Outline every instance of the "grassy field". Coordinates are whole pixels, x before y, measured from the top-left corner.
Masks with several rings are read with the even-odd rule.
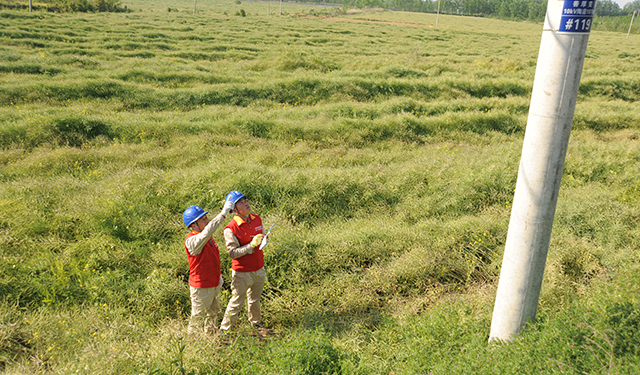
[[[542,28],[540,24],[441,15],[436,29],[435,15],[394,12],[342,13],[340,9],[286,3],[279,18],[279,3],[219,1],[199,4],[196,15],[190,2],[126,1],[130,14],[53,14],[0,11],[0,366],[6,373],[153,374],[261,374],[640,373],[640,228],[640,70],[639,35],[594,31],[590,37],[542,291],[537,320],[510,345],[489,345],[487,341]],[[217,213],[227,191],[242,190],[268,225],[276,222],[265,257],[269,281],[263,296],[263,315],[274,335],[258,337],[244,319],[236,331],[226,336],[184,336],[190,309],[182,211],[193,203]],[[223,250],[223,273],[228,289],[230,260]],[[221,297],[225,306],[231,292],[225,288]],[[213,238],[223,245],[220,231]]]

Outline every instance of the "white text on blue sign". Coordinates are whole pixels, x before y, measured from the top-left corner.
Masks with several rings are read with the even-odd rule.
[[[595,13],[595,9],[596,1],[592,0],[565,0],[564,2],[563,11],[558,31],[568,33],[589,33],[592,25],[592,19]]]

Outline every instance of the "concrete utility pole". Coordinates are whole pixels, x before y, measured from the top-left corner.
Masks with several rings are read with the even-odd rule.
[[[283,15],[282,14],[282,0],[280,0],[280,5],[279,16]]]
[[[636,10],[634,10],[630,24],[628,31],[627,37],[626,38],[628,39],[632,26],[636,13]]]
[[[595,7],[596,0],[549,0],[544,24],[531,101],[506,244],[493,315],[489,340],[510,341],[529,322],[535,319],[563,169],[585,55]]]
[[[436,23],[435,28],[438,28],[439,13],[440,5],[440,0],[438,0],[437,15],[436,19]]]
[[[193,13],[196,14],[196,6],[197,0],[194,0],[194,8]]]

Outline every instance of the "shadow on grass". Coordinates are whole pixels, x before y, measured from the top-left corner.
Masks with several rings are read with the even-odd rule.
[[[366,307],[355,311],[353,310],[337,308],[331,306],[311,307],[304,313],[300,327],[306,330],[314,330],[319,327],[323,327],[325,331],[332,336],[361,327],[367,331],[374,331],[386,321],[383,309],[372,307]]]

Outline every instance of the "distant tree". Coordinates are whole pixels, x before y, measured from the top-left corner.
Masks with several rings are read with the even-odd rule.
[[[121,1],[119,0],[95,0],[94,5],[97,11],[100,12],[117,12],[121,5]]]
[[[529,3],[528,14],[528,19],[534,21],[543,21],[546,14],[547,1],[534,1]]]
[[[59,12],[126,12],[128,9],[121,7],[122,3],[121,0],[51,0],[47,3],[49,8]]]
[[[507,3],[503,1],[504,2],[501,2],[497,10],[497,16],[500,18],[507,19],[511,17],[509,7]]]
[[[355,8],[374,7],[382,7],[387,3],[380,0],[355,0]]]
[[[629,3],[625,4],[623,8],[624,12],[628,14],[632,14],[634,10],[636,11],[640,11],[640,0],[636,0]]]
[[[546,13],[547,5],[547,0],[322,0],[326,3],[333,3],[342,4],[349,7],[355,6],[357,8],[376,6],[399,10],[423,12],[435,12],[440,4],[440,13],[447,14],[456,14],[520,20],[543,21]],[[612,17],[629,15],[635,10],[640,10],[640,0],[635,0],[621,9],[619,5],[612,0],[597,0],[596,15],[603,17]]]
[[[488,0],[466,0],[462,3],[461,7],[463,11],[463,14],[468,15],[474,15],[483,16],[491,14],[491,8]]]
[[[626,14],[622,10],[619,5],[611,0],[598,0],[596,4],[596,15],[601,16],[620,16]]]
[[[457,14],[459,11],[459,5],[458,1],[454,0],[440,0],[441,2],[441,12],[446,13],[453,14]]]

